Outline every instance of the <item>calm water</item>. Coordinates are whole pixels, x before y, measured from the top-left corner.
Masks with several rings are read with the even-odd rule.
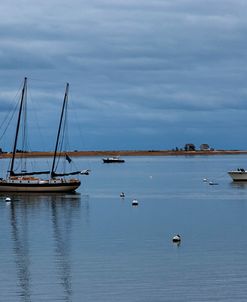
[[[150,302],[177,301],[247,301],[247,185],[233,185],[225,171],[238,167],[247,167],[247,156],[222,156],[206,157],[127,157],[125,164],[102,164],[100,158],[79,158],[79,167],[92,169],[91,176],[82,176],[83,185],[77,194],[12,195],[13,202],[9,205],[5,201],[6,194],[0,195],[0,301],[107,301]],[[179,246],[172,243],[170,238],[178,232],[183,238]],[[215,187],[203,182],[204,178],[219,182]],[[139,207],[132,207],[131,201],[135,198],[139,200]],[[119,195],[123,191],[127,195],[122,200]]]

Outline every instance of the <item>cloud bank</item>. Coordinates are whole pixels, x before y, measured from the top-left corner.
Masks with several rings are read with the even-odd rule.
[[[27,76],[32,87],[32,99],[40,114],[44,113],[42,124],[47,137],[45,148],[50,149],[54,140],[56,125],[66,81],[71,83],[70,95],[72,115],[71,125],[73,130],[79,124],[80,131],[73,131],[71,141],[75,149],[169,149],[192,142],[198,146],[202,143],[208,143],[216,148],[247,148],[247,142],[243,139],[245,135],[247,106],[246,71],[246,58],[247,4],[241,0],[224,0],[199,2],[195,0],[127,0],[123,1],[97,0],[47,1],[0,1],[0,118],[3,118],[6,111],[11,106],[17,90],[23,78]],[[36,149],[43,148],[34,133],[32,140]]]

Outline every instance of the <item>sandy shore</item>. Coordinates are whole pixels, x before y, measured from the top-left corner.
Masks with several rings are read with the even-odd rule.
[[[247,154],[247,151],[235,150],[225,150],[203,151],[182,151],[160,150],[131,150],[123,151],[125,150],[118,151],[114,151],[81,151],[65,152],[70,156],[74,157],[75,156],[96,156],[100,157],[119,156],[191,156],[214,155],[230,155]],[[15,157],[21,157],[21,155],[24,157],[53,157],[53,152],[42,152],[36,151],[38,152],[17,153]],[[1,156],[3,158],[8,158],[12,156],[12,153],[2,153]],[[62,155],[66,155],[63,152]]]

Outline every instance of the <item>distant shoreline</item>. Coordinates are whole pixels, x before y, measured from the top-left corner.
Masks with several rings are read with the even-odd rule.
[[[247,154],[247,151],[235,150],[225,150],[203,151],[184,151],[162,150],[129,150],[123,151],[125,150],[116,151],[111,150],[107,151],[70,151],[61,153],[62,156],[66,154],[73,157],[77,156],[86,157],[95,157],[95,156],[99,157],[120,156],[201,156],[205,155],[209,156],[214,155],[234,155]],[[54,152],[44,152],[36,151],[34,152],[16,153],[16,157],[52,157]],[[1,156],[3,158],[8,158],[13,155],[10,153],[2,153]]]

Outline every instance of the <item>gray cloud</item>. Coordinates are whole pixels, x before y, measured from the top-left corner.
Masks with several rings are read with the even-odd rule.
[[[245,115],[247,107],[246,72],[246,60],[247,4],[240,0],[207,0],[203,1],[189,0],[155,0],[151,2],[146,0],[124,0],[112,1],[108,0],[36,1],[0,1],[0,88],[0,108],[1,114],[10,107],[11,100],[15,97],[16,89],[25,75],[29,77],[34,88],[32,92],[33,101],[41,107],[38,113],[46,115],[42,127],[49,131],[49,142],[51,146],[53,134],[48,130],[56,128],[57,116],[66,80],[71,83],[71,104],[75,108],[77,119],[84,134],[88,139],[87,149],[101,148],[106,149],[117,148],[171,148],[188,140],[199,144],[203,138],[216,147],[247,148],[246,144],[241,140],[237,140],[245,130]],[[85,148],[84,142],[81,146],[78,133],[73,139],[76,143],[75,149]],[[34,140],[38,149],[39,142]]]

